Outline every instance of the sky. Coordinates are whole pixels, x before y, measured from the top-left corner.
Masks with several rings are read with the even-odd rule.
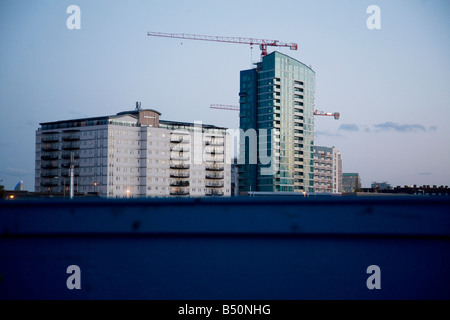
[[[147,36],[148,31],[268,39],[299,44],[296,52],[283,47],[275,49],[312,67],[316,73],[315,108],[320,111],[341,113],[339,121],[329,117],[315,117],[315,144],[321,146],[335,146],[342,154],[344,172],[360,174],[363,187],[369,187],[372,182],[386,181],[392,185],[450,185],[450,91],[448,87],[450,78],[450,2],[446,0],[320,0],[310,1],[294,0],[260,1],[248,0],[193,0],[187,1],[105,0],[1,0],[0,8],[0,183],[10,190],[22,179],[26,190],[34,191],[35,149],[35,132],[42,122],[109,115],[134,108],[136,101],[140,101],[143,108],[152,108],[162,112],[162,119],[192,122],[196,121],[234,129],[239,127],[239,112],[209,108],[211,104],[238,105],[240,70],[250,69],[260,58],[260,48],[247,45],[152,37]],[[369,29],[367,25],[373,13],[366,10],[371,4],[380,7],[380,29]],[[66,21],[72,22],[72,11],[66,12],[70,4],[80,7],[80,29],[69,29]]]

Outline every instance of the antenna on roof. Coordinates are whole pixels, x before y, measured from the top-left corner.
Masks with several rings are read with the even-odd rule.
[[[139,111],[141,110],[141,102],[136,102],[136,110]]]

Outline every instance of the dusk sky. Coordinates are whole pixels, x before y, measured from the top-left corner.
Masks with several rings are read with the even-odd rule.
[[[146,35],[148,31],[270,39],[299,44],[298,52],[283,48],[276,49],[310,66],[316,71],[316,110],[341,113],[341,118],[315,117],[315,144],[321,146],[335,146],[342,154],[344,172],[359,172],[363,187],[369,187],[372,181],[386,181],[392,185],[450,185],[450,60],[450,1],[446,0],[327,0],[305,1],[296,0],[156,1],[141,0],[127,1],[1,0],[0,5],[0,184],[11,190],[22,179],[26,190],[34,191],[35,148],[35,133],[41,122],[110,115],[134,109],[136,101],[142,102],[142,107],[155,109],[162,113],[162,120],[196,121],[234,129],[239,127],[239,112],[211,109],[210,104],[238,105],[240,70],[250,69],[261,58],[258,46],[150,37]],[[365,23],[370,16],[366,11],[371,4],[381,8],[381,29],[370,30]],[[81,29],[68,29],[66,22],[70,15],[66,11],[70,5],[77,5],[81,11]]]

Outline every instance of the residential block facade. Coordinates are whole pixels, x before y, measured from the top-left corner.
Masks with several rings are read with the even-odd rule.
[[[314,192],[314,161],[313,157],[314,137],[314,112],[315,72],[308,66],[288,56],[278,52],[274,52],[264,57],[253,69],[241,71],[240,78],[240,128],[243,132],[240,138],[239,173],[239,192]]]
[[[163,197],[180,196],[184,197],[223,196],[231,196],[231,156],[226,129],[210,125],[160,120],[160,113],[154,110],[137,108],[136,110],[123,112],[110,116],[41,123],[36,133],[36,155],[35,188],[37,192],[59,192],[69,195],[70,177],[70,167],[72,162],[74,169],[74,188],[76,192],[95,193],[108,198]]]
[[[330,147],[314,146],[314,187],[316,193],[323,193],[342,194],[342,160],[341,153],[334,147]]]

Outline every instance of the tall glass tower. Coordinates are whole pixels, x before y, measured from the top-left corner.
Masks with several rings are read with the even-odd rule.
[[[239,176],[240,192],[250,191],[273,192],[314,192],[314,179],[313,175],[314,157],[314,109],[315,73],[311,68],[288,56],[278,52],[273,52],[262,59],[253,69],[241,71],[240,76],[240,127],[241,131],[239,160],[240,168]]]

